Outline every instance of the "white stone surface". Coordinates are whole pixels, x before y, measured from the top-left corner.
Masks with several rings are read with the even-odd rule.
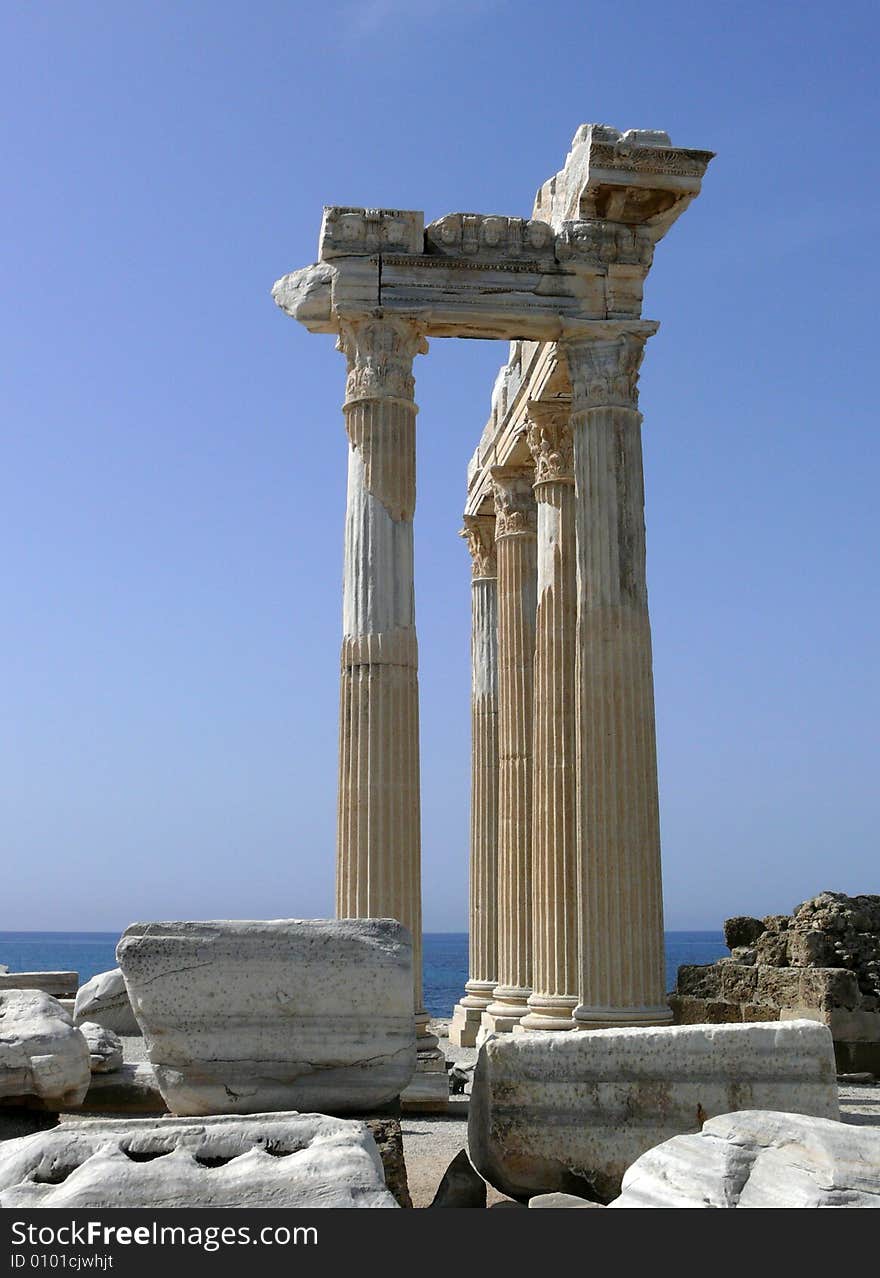
[[[159,1086],[171,1112],[182,1115],[262,1112],[292,1109],[363,1113],[394,1100],[411,1080],[416,1064],[410,935],[398,922],[386,919],[222,921],[135,924],[126,931],[116,949]]]
[[[617,1195],[624,1172],[642,1153],[675,1135],[698,1131],[706,1119],[742,1108],[794,1111],[831,1119],[839,1117],[832,1039],[825,1026],[807,1022],[599,1030],[555,1033],[538,1032],[489,1038],[480,1051],[472,1089],[469,1119],[469,1152],[476,1169],[500,1191],[516,1199],[556,1191],[586,1194],[607,1202]]]
[[[73,1022],[78,1025],[85,1021],[96,1023],[122,1036],[139,1036],[142,1031],[134,1016],[124,978],[120,968],[95,975],[77,991]]]
[[[553,1193],[534,1196],[528,1201],[528,1207],[532,1209],[584,1209],[603,1208],[603,1204],[592,1202],[570,1194],[557,1192]]]
[[[53,997],[39,990],[0,991],[0,1101],[22,1105],[42,1105],[49,1109],[80,1104],[90,1083],[89,1051],[85,1038],[74,1027],[70,1017]]]
[[[90,1067],[92,1073],[110,1073],[118,1070],[123,1062],[123,1047],[118,1034],[94,1022],[83,1022],[77,1027],[86,1040],[90,1055]]]
[[[383,1169],[374,1140],[363,1124],[314,1114],[281,1113],[238,1117],[210,1117],[198,1120],[160,1119],[83,1121],[0,1145],[0,1207],[7,1208],[308,1208],[397,1207],[397,1203],[385,1187]]]
[[[880,1207],[880,1130],[799,1114],[758,1110],[727,1114],[708,1120],[700,1133],[676,1137],[644,1153],[625,1173],[621,1196],[609,1205],[615,1208],[761,1208]]]

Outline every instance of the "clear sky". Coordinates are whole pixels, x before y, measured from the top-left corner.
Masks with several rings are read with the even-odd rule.
[[[6,126],[0,140],[2,623],[0,627],[0,929],[115,929],[148,918],[321,916],[332,912],[338,674],[346,443],[340,411],[345,368],[330,339],[310,335],[275,308],[268,292],[277,276],[314,260],[323,203],[529,215],[536,187],[559,167],[581,121],[669,130],[675,143],[717,151],[701,196],[657,249],[644,312],[663,323],[642,368],[650,591],[654,637],[667,926],[717,928],[725,914],[785,910],[822,888],[878,892],[878,684],[876,332],[879,197],[876,2],[463,3],[124,0],[5,0],[0,13],[0,89]],[[488,415],[491,386],[506,345],[438,340],[418,363],[417,611],[421,646],[424,910],[428,930],[465,929],[469,782],[469,561],[459,530],[467,461]]]

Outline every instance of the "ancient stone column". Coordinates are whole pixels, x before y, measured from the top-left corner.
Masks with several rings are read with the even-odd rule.
[[[536,516],[532,467],[504,466],[492,468],[496,516],[496,546],[498,575],[499,777],[498,822],[498,972],[492,1002],[482,1016],[482,1025],[494,1031],[510,1031],[526,1012],[531,986],[531,853],[532,751],[536,587]]]
[[[580,896],[580,1002],[574,1013],[578,1028],[662,1024],[671,1019],[665,997],[663,923],[652,658],[645,571],[644,487],[637,382],[646,334],[620,326],[594,338],[572,339],[563,344],[571,378],[576,499],[578,619],[577,632],[578,877]]]
[[[474,1047],[483,1012],[489,1007],[497,979],[497,887],[498,779],[497,570],[494,516],[465,516],[463,532],[472,557],[472,681],[471,704],[472,748],[469,891],[469,975],[464,996],[455,1006],[449,1033],[450,1041],[462,1047]]]
[[[528,443],[535,462],[535,495],[537,503],[537,584],[532,807],[532,867],[533,991],[528,1000],[530,1012],[520,1021],[520,1029],[565,1030],[574,1028],[573,1016],[579,984],[576,837],[576,692],[575,665],[577,596],[573,454],[569,404],[529,402]]]
[[[413,559],[413,518],[415,503],[415,418],[413,358],[428,347],[415,322],[377,313],[341,321],[338,343],[348,362],[344,415],[350,445],[344,559],[336,903],[338,917],[393,917],[412,931],[414,952],[414,1003],[420,1052],[436,1049],[436,1039],[426,1034],[428,1017],[423,1005],[420,867],[420,801],[417,648],[414,612]]]

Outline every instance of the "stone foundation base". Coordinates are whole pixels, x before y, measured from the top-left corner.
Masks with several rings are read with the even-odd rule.
[[[453,1008],[453,1015],[449,1028],[449,1041],[455,1045],[464,1048],[473,1048],[476,1044],[476,1037],[481,1026],[482,1008],[465,1007],[460,1002]]]
[[[503,1015],[484,1010],[481,1017],[481,1029],[485,1029],[489,1033],[510,1033],[518,1024],[521,1019],[521,1015]]]
[[[409,1084],[400,1095],[401,1111],[405,1113],[444,1113],[448,1111],[449,1095],[449,1084],[444,1053],[439,1052],[433,1053],[419,1054],[416,1072]]]

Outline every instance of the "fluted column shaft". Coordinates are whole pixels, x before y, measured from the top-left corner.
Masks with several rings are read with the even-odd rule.
[[[575,497],[569,405],[530,403],[528,441],[536,465],[537,537],[537,596],[533,754],[532,865],[533,992],[528,1001],[530,1010],[520,1023],[523,1029],[564,1030],[574,1028],[573,1011],[578,1002],[578,916],[576,846],[576,740],[575,687],[576,592]]]
[[[497,977],[498,708],[497,635],[497,569],[494,516],[465,516],[462,536],[466,537],[472,558],[471,717],[472,736],[469,885],[469,975],[464,995],[454,1009],[449,1033],[451,1041],[459,1046],[474,1047],[483,1011],[490,1005]]]
[[[414,322],[377,313],[341,323],[338,345],[348,362],[344,416],[350,446],[345,537],[341,677],[336,905],[338,917],[394,917],[411,930],[414,950],[414,1010],[422,1037],[427,1023],[422,991],[422,958],[418,688],[413,575],[413,519],[415,503],[415,418],[413,357],[427,347]]]
[[[531,983],[531,845],[532,758],[536,584],[536,522],[532,467],[495,467],[492,472],[496,511],[496,546],[498,571],[499,781],[498,814],[498,979],[490,1006],[483,1015],[483,1024],[495,1030],[510,1030],[526,1012]]]
[[[664,992],[664,956],[657,769],[651,641],[645,571],[644,485],[637,383],[645,336],[623,330],[617,336],[564,343],[571,378],[576,501],[578,619],[577,628],[578,855],[581,935],[580,1002],[574,1014],[579,1028],[663,1023],[671,1019]]]

